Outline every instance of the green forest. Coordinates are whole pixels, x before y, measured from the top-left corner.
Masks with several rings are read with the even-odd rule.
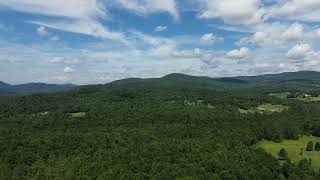
[[[37,94],[25,96],[0,96],[0,179],[170,179],[220,179],[224,180],[285,179],[295,180],[302,179],[320,179],[320,146],[318,140],[320,136],[320,103],[316,100],[320,93],[320,75],[315,72],[297,72],[299,73],[258,76],[254,77],[220,78],[197,77],[178,74],[172,74],[161,78],[147,79],[127,79],[101,85],[80,86],[69,91],[47,94]],[[298,153],[293,155],[295,142],[299,144]]]

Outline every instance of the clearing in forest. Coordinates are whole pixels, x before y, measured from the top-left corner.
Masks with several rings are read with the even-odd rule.
[[[279,93],[274,93],[268,94],[271,96],[282,99],[287,99],[288,95],[290,95],[290,93],[288,92],[283,92]]]
[[[320,169],[320,151],[315,151],[315,147],[313,147],[313,151],[306,151],[306,149],[308,142],[312,141],[315,146],[316,142],[320,142],[320,138],[319,137],[309,136],[303,136],[298,140],[284,140],[283,142],[279,143],[276,142],[263,140],[257,144],[257,147],[262,148],[267,152],[273,155],[274,157],[279,158],[278,154],[281,148],[283,148],[288,152],[288,156],[290,160],[296,163],[298,163],[301,159],[305,158],[309,160],[310,158],[311,160],[312,166],[315,168]]]
[[[239,109],[240,113],[271,113],[282,112],[289,109],[289,106],[279,105],[275,105],[268,103],[260,105],[257,107],[251,108],[247,110],[243,109]]]
[[[86,112],[78,112],[74,113],[67,113],[73,117],[77,118],[84,117],[86,114]]]
[[[289,92],[283,92],[279,93],[274,93],[268,94],[271,96],[276,98],[285,99],[293,99],[302,101],[307,102],[316,102],[320,101],[320,96],[316,97],[310,96],[312,95],[304,94],[298,95],[298,96],[293,98],[289,98],[289,94],[290,95],[292,94]]]

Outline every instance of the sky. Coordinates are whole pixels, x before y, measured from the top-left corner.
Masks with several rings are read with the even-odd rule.
[[[0,81],[15,84],[34,82],[54,83],[59,84],[68,83],[81,84],[104,84],[115,80],[134,77],[145,78],[159,77],[172,73],[181,73],[199,76],[220,77],[246,75],[254,75],[307,70],[320,71],[320,0],[165,0],[52,0],[48,1],[40,0],[0,0]]]

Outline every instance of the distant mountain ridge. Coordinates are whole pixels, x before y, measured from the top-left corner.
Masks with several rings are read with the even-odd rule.
[[[77,87],[77,85],[71,84],[55,84],[35,83],[31,83],[16,85],[11,85],[0,81],[0,96],[9,96],[22,95],[26,95],[38,93],[47,93],[64,91],[72,89],[76,87]]]
[[[194,76],[176,73],[169,74],[159,78],[150,78],[146,79],[140,78],[129,78],[115,81],[102,85],[80,86],[80,90],[86,89],[86,91],[94,91],[101,88],[106,88],[109,86],[128,86],[159,87],[193,88],[194,87],[212,89],[225,88],[261,85],[282,84],[305,85],[310,85],[314,84],[320,87],[320,72],[312,71],[300,71],[298,72],[287,72],[276,74],[269,74],[253,76],[247,76],[225,77],[214,78],[205,76]],[[76,85],[70,84],[62,84],[62,85],[38,83],[33,83],[18,85],[11,85],[0,81],[0,96],[22,95],[26,95],[38,93],[45,93],[65,91],[77,87]]]
[[[227,77],[223,77],[215,78],[204,76],[194,76],[183,74],[175,73],[169,74],[159,78],[151,78],[147,79],[137,78],[131,78],[120,80],[114,81],[105,85],[122,85],[153,86],[164,86],[171,87],[169,86],[184,87],[195,87],[214,88],[229,87],[233,86],[237,87],[238,86],[257,85],[276,84],[316,84],[320,85],[320,72],[312,71],[300,71],[298,72],[287,72],[276,74],[269,74],[253,76],[245,76]]]
[[[256,82],[260,81],[269,82],[293,82],[293,81],[297,82],[301,82],[306,81],[310,82],[312,81],[316,83],[320,83],[320,72],[312,71],[299,71],[297,72],[285,72],[278,74],[269,74],[254,76],[243,76],[235,77],[238,79],[251,82]]]

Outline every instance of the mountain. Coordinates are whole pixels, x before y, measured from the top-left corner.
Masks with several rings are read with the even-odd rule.
[[[277,74],[270,74],[254,76],[248,76],[226,77],[214,78],[203,76],[194,76],[182,74],[177,73],[169,74],[160,78],[152,78],[146,79],[132,78],[115,81],[105,85],[120,85],[143,86],[167,86],[186,87],[184,88],[191,87],[207,88],[212,89],[219,88],[242,87],[246,87],[259,85],[278,84],[278,85],[285,84],[298,85],[305,84],[309,85],[314,84],[320,84],[320,72],[310,71],[301,71],[299,72],[288,72]]]
[[[10,85],[1,81],[0,82],[0,88],[10,86]]]
[[[299,83],[303,82],[312,83],[320,83],[320,72],[310,71],[300,71],[298,72],[286,72],[278,74],[270,74],[255,76],[244,76],[236,77],[237,79],[255,83],[260,82],[282,83],[295,82],[299,82]]]
[[[12,85],[2,82],[0,82],[0,96],[7,96],[22,95],[26,95],[38,93],[47,93],[64,91],[72,89],[78,86],[71,84],[63,84],[59,85],[55,84],[35,83],[31,83],[18,85]]]
[[[103,86],[89,86],[81,87],[82,90],[90,91],[103,88],[106,86],[124,86],[157,87],[165,87],[188,88],[195,87],[199,88],[214,89],[220,89],[244,87],[260,86],[262,85],[267,86],[271,84],[284,85],[282,84],[299,85],[305,85],[320,84],[320,72],[310,71],[300,71],[298,72],[288,72],[277,74],[270,74],[254,76],[248,76],[226,77],[214,78],[203,76],[194,76],[176,73],[171,74],[158,78],[150,78],[146,79],[138,78],[131,78],[114,81]],[[68,90],[78,86],[71,84],[65,84],[61,85],[38,83],[33,83],[18,85],[10,85],[0,81],[0,96],[15,95],[24,95],[38,93],[58,92]]]

